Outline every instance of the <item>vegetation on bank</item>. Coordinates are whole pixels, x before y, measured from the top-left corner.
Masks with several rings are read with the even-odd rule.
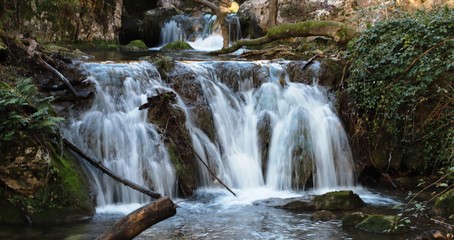
[[[399,18],[380,22],[362,33],[360,37],[350,44],[348,55],[351,61],[350,73],[347,90],[351,101],[350,109],[354,112],[350,119],[355,119],[354,139],[365,147],[363,154],[371,158],[372,164],[383,172],[394,171],[422,174],[432,173],[442,169],[446,170],[454,165],[454,67],[454,9],[447,8],[437,11],[419,12]]]

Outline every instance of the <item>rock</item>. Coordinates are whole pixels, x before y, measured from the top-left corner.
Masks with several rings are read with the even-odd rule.
[[[125,45],[120,47],[121,50],[124,51],[141,51],[148,50],[148,48],[146,44],[141,40],[134,40]]]
[[[319,211],[313,214],[310,218],[311,221],[329,221],[334,220],[338,217],[331,212],[326,210],[321,210],[323,211]]]
[[[293,200],[279,207],[281,208],[291,210],[300,210],[298,211],[305,210],[312,210],[316,209],[315,206],[312,201],[303,199],[299,199],[297,200]]]
[[[299,1],[287,0],[280,0],[278,3],[277,24],[288,23],[294,23],[309,20],[331,20],[335,15],[335,13],[341,9],[345,0],[331,0],[327,2],[323,0],[303,0]],[[248,25],[249,32],[251,37],[259,37],[255,34],[268,31],[269,13],[268,0],[248,0],[241,5],[239,9],[238,14],[243,23]]]
[[[133,40],[138,39],[144,40],[144,36],[143,31],[141,24],[142,24],[143,12],[153,9],[157,7],[156,1],[142,0],[138,0],[134,1],[123,1],[123,5],[122,26],[119,32],[119,41],[121,45],[125,45]]]
[[[162,26],[164,22],[172,17],[182,13],[178,9],[173,6],[165,6],[167,7],[162,7],[151,10],[145,12],[143,21],[144,35],[145,43],[149,46],[156,46],[159,42],[160,31]]]
[[[452,189],[438,197],[431,212],[432,214],[441,216],[445,216],[447,217],[453,214],[454,214],[454,189]]]
[[[25,223],[35,223],[40,224],[77,222],[92,217],[95,211],[87,179],[83,171],[69,153],[61,153],[48,143],[35,143],[30,137],[22,136],[15,144],[7,147],[3,145],[0,150],[0,182],[9,187],[0,192],[0,222],[20,224]]]
[[[400,222],[400,218],[398,216],[382,215],[371,215],[356,225],[356,228],[363,231],[372,233],[391,234],[401,234],[410,231],[410,228],[406,225]]]
[[[164,50],[170,50],[174,51],[179,50],[189,50],[193,49],[189,44],[184,41],[178,40],[180,41],[175,41],[168,44],[161,49]]]
[[[356,212],[345,215],[342,219],[342,225],[343,227],[350,226],[354,226],[356,225],[368,217],[368,215],[361,212]]]
[[[314,200],[314,204],[316,209],[332,210],[353,210],[358,208],[364,205],[364,203],[360,197],[356,194],[349,190],[343,191],[329,192],[322,195],[315,196]]]

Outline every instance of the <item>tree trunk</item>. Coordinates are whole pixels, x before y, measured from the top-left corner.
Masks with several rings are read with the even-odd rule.
[[[164,220],[175,215],[176,213],[176,207],[170,198],[166,197],[157,200],[138,209],[116,222],[112,227],[107,230],[96,239],[99,240],[121,240],[132,239],[138,235],[151,226]]]
[[[278,5],[278,0],[270,0],[269,5],[269,11],[268,26],[266,27],[270,28],[273,27],[277,25],[277,21]]]
[[[225,54],[234,52],[244,46],[256,46],[277,40],[294,37],[324,36],[330,37],[334,39],[334,41],[341,45],[344,45],[359,34],[355,30],[348,27],[343,23],[331,21],[305,21],[303,22],[288,24],[283,24],[269,29],[267,35],[256,39],[244,39],[237,42],[233,45],[227,48],[224,48],[220,50],[211,52],[213,54]]]
[[[196,3],[198,3],[203,5],[211,9],[217,17],[220,25],[223,38],[223,48],[228,48],[229,46],[229,28],[228,23],[226,20],[226,18],[229,12],[229,7],[230,7],[229,3],[231,3],[231,0],[222,0],[219,7],[212,3],[212,2],[205,0],[192,0]]]

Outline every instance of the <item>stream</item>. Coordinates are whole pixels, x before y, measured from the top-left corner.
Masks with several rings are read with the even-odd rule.
[[[293,211],[277,208],[280,199],[309,196],[342,189],[354,190],[367,204],[361,211],[388,214],[397,214],[405,201],[405,194],[377,189],[366,189],[355,183],[352,166],[353,161],[346,136],[331,104],[331,99],[315,80],[311,85],[293,82],[286,71],[288,61],[274,62],[245,62],[218,60],[207,61],[197,53],[198,62],[190,54],[184,56],[191,60],[176,63],[191,72],[203,89],[202,95],[210,106],[216,131],[216,141],[211,141],[200,128],[199,123],[190,117],[191,108],[179,96],[177,105],[188,114],[186,126],[191,135],[195,150],[216,170],[217,174],[238,196],[233,196],[212,179],[204,168],[200,166],[199,187],[192,198],[186,199],[177,197],[175,172],[157,128],[146,120],[147,111],[139,111],[137,107],[146,102],[147,95],[158,89],[172,89],[160,79],[159,73],[151,63],[134,60],[141,54],[127,55],[116,53],[91,52],[99,58],[108,57],[110,62],[89,61],[81,65],[89,74],[87,80],[95,84],[97,93],[91,108],[70,122],[65,135],[121,176],[171,197],[177,205],[176,215],[151,227],[139,235],[135,239],[365,239],[369,240],[383,239],[384,235],[364,233],[354,229],[342,228],[340,218],[346,213],[334,212],[339,219],[325,222],[309,220],[314,211]],[[90,180],[97,194],[97,207],[95,216],[87,222],[67,225],[22,227],[14,226],[0,226],[0,239],[93,239],[120,218],[147,203],[149,199],[139,193],[118,184],[87,165],[90,175]],[[267,115],[272,121],[267,127],[272,132],[266,162],[262,161],[262,146],[258,145],[258,130],[260,119]],[[237,77],[241,79],[236,90],[231,89],[216,71],[223,67],[241,73]],[[410,234],[385,236],[388,240],[409,239],[421,233],[424,229],[414,229]],[[307,178],[298,175],[296,169],[305,169],[308,165],[303,161],[312,161],[315,167]],[[268,74],[258,83],[253,81],[257,77],[247,69],[257,69]],[[305,181],[311,179],[313,188],[294,182],[299,177]],[[318,71],[316,63],[311,71]],[[267,169],[262,168],[266,163]]]

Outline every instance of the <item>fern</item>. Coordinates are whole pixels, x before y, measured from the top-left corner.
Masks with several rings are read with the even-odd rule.
[[[0,113],[2,117],[0,120],[0,142],[2,143],[16,140],[22,134],[37,135],[55,133],[55,127],[64,119],[62,118],[51,115],[52,109],[50,104],[53,99],[52,97],[45,97],[40,94],[30,78],[12,78],[5,81],[1,82],[0,89]]]

